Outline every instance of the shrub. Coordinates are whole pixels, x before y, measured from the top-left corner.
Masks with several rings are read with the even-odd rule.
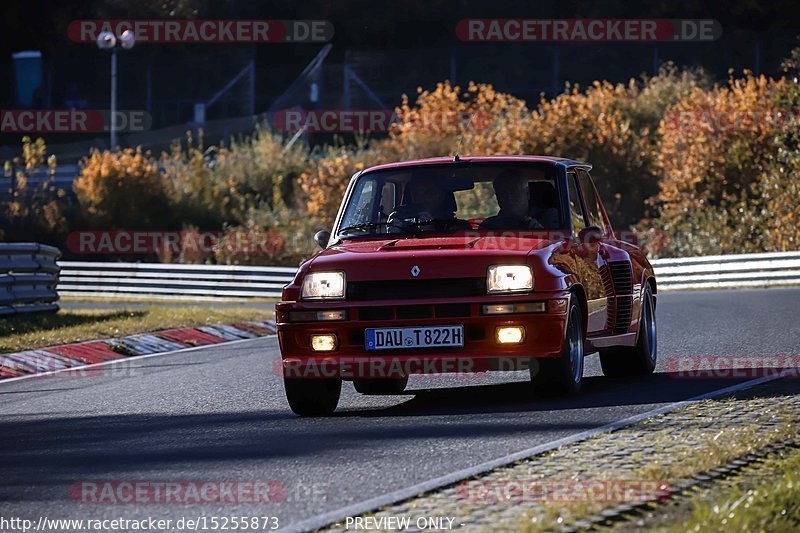
[[[607,82],[596,82],[582,92],[579,87],[568,87],[566,92],[551,100],[542,99],[533,114],[531,131],[526,148],[527,152],[568,157],[589,162],[594,166],[593,176],[614,225],[618,229],[626,229],[640,220],[647,212],[647,207],[643,200],[657,193],[659,176],[655,163],[659,138],[658,126],[665,111],[688,92],[705,84],[705,76],[699,71],[678,72],[670,63],[662,68],[657,76],[615,85]]]
[[[647,224],[661,227],[674,235],[666,253],[697,255],[719,253],[738,253],[792,249],[797,247],[796,223],[798,215],[796,110],[800,101],[797,85],[782,78],[777,80],[745,72],[744,77],[730,80],[727,85],[706,91],[696,87],[672,109],[672,120],[666,116],[660,125],[661,139],[656,163],[661,175],[658,193],[654,200],[660,211],[658,219]]]
[[[164,183],[179,219],[192,227],[186,229],[188,238],[197,230],[223,230],[213,250],[204,254],[188,253],[163,259],[187,262],[213,262],[231,264],[296,264],[311,253],[313,242],[304,200],[296,198],[295,184],[307,165],[307,152],[302,144],[288,144],[281,136],[259,126],[253,135],[232,140],[229,146],[204,148],[202,134],[196,143],[189,134],[185,147],[179,142],[174,143],[169,153],[161,154]]]
[[[140,148],[127,148],[112,152],[95,150],[82,162],[81,174],[74,184],[74,189],[83,210],[83,216],[90,226],[107,230],[122,229],[167,229],[171,218],[164,190],[156,161]]]
[[[204,148],[202,134],[196,143],[188,133],[185,149],[180,141],[175,142],[168,153],[162,154],[161,161],[165,184],[176,210],[182,220],[189,220],[200,226],[218,228],[225,224],[246,224],[249,211],[253,209],[271,209],[279,199],[290,204],[294,203],[294,185],[298,176],[306,166],[305,148],[299,144],[288,146],[281,137],[259,126],[253,135],[232,141],[230,146]]]
[[[354,149],[346,147],[328,147],[315,154],[309,166],[299,177],[299,184],[306,201],[306,209],[315,222],[326,228],[330,228],[343,197],[349,180],[354,173],[369,166],[382,163],[387,160],[386,153],[380,149],[368,149],[361,146]]]
[[[4,176],[10,179],[11,184],[0,204],[0,239],[18,241],[32,241],[53,244],[60,244],[60,240],[68,231],[64,202],[65,192],[57,188],[53,178],[56,166],[56,156],[47,156],[47,148],[44,140],[40,138],[35,141],[26,136],[22,140],[22,156],[4,163]],[[44,174],[42,181],[37,185],[32,185],[33,173]]]
[[[529,134],[530,114],[524,101],[507,94],[496,91],[492,85],[469,83],[465,90],[446,81],[439,83],[433,91],[418,89],[417,101],[412,107],[407,96],[403,94],[401,106],[396,109],[398,120],[391,132],[391,140],[383,145],[383,149],[395,157],[406,159],[453,155],[457,151],[462,155],[522,154],[524,147],[524,141]]]
[[[219,239],[214,256],[215,263],[226,264],[274,264],[296,266],[309,257],[318,249],[312,237],[318,228],[314,222],[300,210],[289,208],[283,205],[277,205],[272,210],[255,210],[250,213],[246,224],[239,226],[225,228],[223,236]]]

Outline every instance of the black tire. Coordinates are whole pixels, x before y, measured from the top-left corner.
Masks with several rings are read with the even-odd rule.
[[[337,407],[341,392],[342,380],[329,378],[284,378],[285,393],[291,410],[296,414],[302,416],[324,416],[332,414]]]
[[[557,358],[537,359],[530,369],[531,377],[536,393],[543,396],[570,395],[578,393],[581,388],[583,380],[584,356],[584,330],[581,310],[575,296],[571,297],[564,343],[561,356]]]
[[[624,347],[600,351],[600,359],[603,375],[614,378],[620,377],[641,376],[652,374],[656,366],[657,360],[657,332],[654,301],[651,290],[648,284],[643,294],[642,309],[637,343],[635,347]]]
[[[401,378],[365,379],[354,379],[353,384],[357,392],[367,395],[380,395],[401,394],[405,389],[408,382],[408,376]]]

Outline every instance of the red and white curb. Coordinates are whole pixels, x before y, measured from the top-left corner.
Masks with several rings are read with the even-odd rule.
[[[15,353],[0,355],[0,380],[48,373],[69,368],[76,368],[137,356],[150,355],[193,347],[197,347],[255,338],[276,334],[275,323],[254,321],[225,325],[219,325],[163,330],[150,333],[138,334],[117,338],[54,346]]]

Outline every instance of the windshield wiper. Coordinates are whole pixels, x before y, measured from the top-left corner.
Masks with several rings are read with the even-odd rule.
[[[381,227],[391,227],[399,229],[409,234],[417,234],[414,230],[406,226],[400,225],[394,222],[391,223],[387,222],[370,222],[366,223],[356,224],[340,229],[336,235],[345,235],[343,234],[359,231],[367,231],[374,230]]]

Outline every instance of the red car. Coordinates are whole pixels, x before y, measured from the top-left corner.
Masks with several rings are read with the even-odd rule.
[[[324,249],[302,265],[275,308],[286,395],[291,409],[299,415],[326,415],[336,410],[343,380],[353,382],[357,391],[367,394],[402,393],[410,374],[499,370],[530,370],[534,389],[545,394],[572,394],[581,389],[585,355],[598,351],[605,376],[641,375],[653,372],[656,364],[656,282],[652,267],[639,248],[616,237],[589,174],[592,166],[563,158],[530,156],[454,157],[380,165],[357,173],[351,179],[331,233],[321,230],[314,238]]]

